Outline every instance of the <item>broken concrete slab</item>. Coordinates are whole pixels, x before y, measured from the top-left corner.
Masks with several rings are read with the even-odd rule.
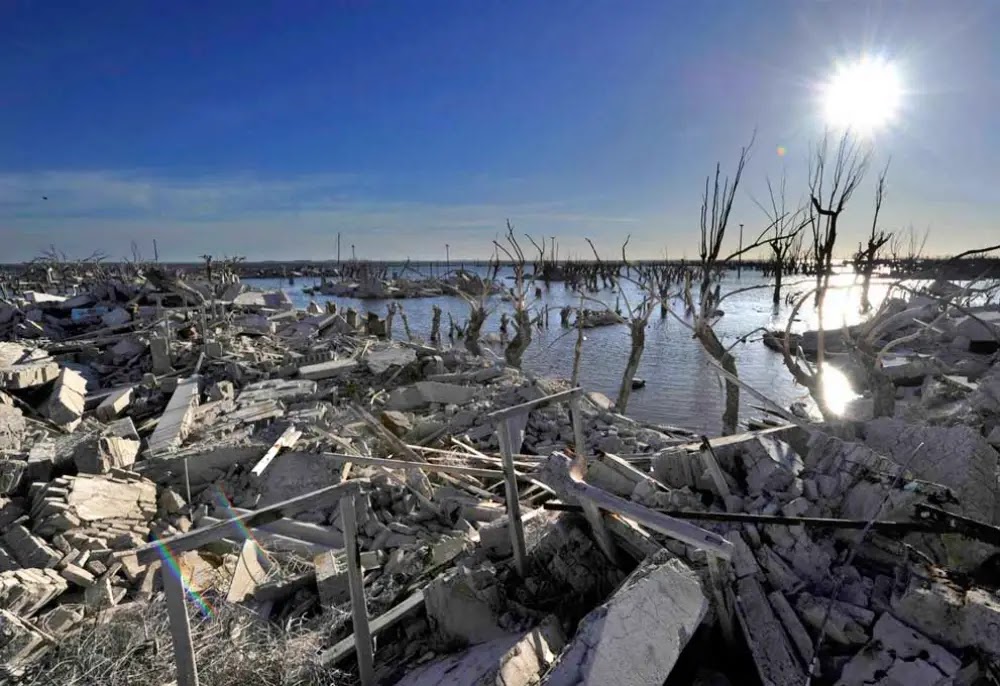
[[[251,406],[262,402],[278,400],[285,402],[296,402],[304,400],[314,395],[317,389],[317,385],[315,381],[303,379],[272,379],[248,384],[242,390],[237,398],[237,404],[241,406]],[[218,394],[223,400],[232,387],[231,383],[227,388],[221,385]]]
[[[320,380],[338,377],[349,373],[355,369],[358,365],[357,359],[340,359],[299,367],[298,374],[301,379],[314,380]]]
[[[441,640],[450,645],[474,645],[503,637],[506,632],[498,625],[501,612],[501,599],[492,570],[484,568],[473,570],[461,568],[449,571],[433,580],[424,591],[425,610],[432,629]]]
[[[537,683],[541,675],[565,646],[565,638],[555,617],[549,616],[537,627],[521,635],[509,635],[473,647],[461,653],[444,657],[409,673],[398,682],[396,686],[466,686],[470,684],[493,684],[497,686],[530,686]]]
[[[607,601],[584,618],[570,644],[542,680],[546,686],[602,686],[608,684],[627,686],[661,686],[671,672],[681,652],[702,621],[708,609],[708,603],[697,575],[683,563],[664,550],[645,560]]]
[[[47,645],[45,638],[29,624],[13,613],[6,610],[0,609],[0,675],[15,678],[20,676],[24,667],[32,661]]]
[[[961,667],[961,661],[946,650],[899,621],[888,613],[883,613],[874,625],[872,638],[842,670],[837,686],[852,686],[856,684],[872,684],[876,686],[900,686],[906,684],[931,684],[950,683]]]
[[[864,424],[864,443],[872,449],[883,453],[910,470],[922,479],[945,485],[955,490],[963,514],[993,524],[1000,523],[1000,482],[998,478],[998,453],[975,429],[965,426],[944,427],[917,425],[890,418],[880,418]]]
[[[68,589],[68,583],[54,569],[42,568],[30,568],[0,572],[0,606],[25,618],[30,618],[39,610]]]
[[[267,577],[267,572],[261,562],[263,553],[254,540],[246,539],[243,544],[226,596],[226,600],[231,603],[237,603],[242,602],[253,595],[258,585],[264,582]]]
[[[974,646],[996,657],[1000,657],[1000,601],[992,594],[980,588],[963,589],[934,574],[918,575],[913,573],[902,591],[894,593],[891,599],[891,608],[894,615],[905,623],[946,646],[959,650],[968,646]]]
[[[407,411],[422,408],[432,403],[461,405],[472,401],[477,395],[477,388],[431,381],[421,381],[413,385],[395,389],[390,394],[386,404],[386,409]]]
[[[405,366],[416,361],[417,356],[415,351],[404,347],[389,346],[369,352],[364,359],[370,371],[375,374],[383,374],[391,368]]]

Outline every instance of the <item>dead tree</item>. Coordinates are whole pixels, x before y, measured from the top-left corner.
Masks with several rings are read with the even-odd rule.
[[[532,329],[528,296],[531,292],[534,276],[529,277],[526,273],[526,257],[514,233],[513,225],[507,220],[506,246],[497,241],[493,241],[497,248],[505,253],[511,262],[514,273],[514,285],[509,291],[514,308],[513,322],[516,334],[505,349],[505,360],[510,366],[520,368],[523,355],[531,343]]]
[[[929,229],[925,229],[921,236],[911,224],[905,231],[898,231],[893,234],[889,243],[889,251],[892,262],[896,269],[906,273],[912,272],[915,268],[917,261],[923,253],[929,234]]]
[[[619,296],[624,301],[627,317],[621,314],[617,305],[614,311],[623,322],[628,321],[630,334],[630,351],[619,389],[616,402],[616,411],[625,414],[632,389],[632,383],[638,370],[645,345],[645,330],[651,316],[660,300],[661,291],[657,270],[636,264],[636,277],[620,276],[620,279],[634,284],[640,292],[641,300],[633,306],[624,289],[619,289]],[[592,241],[587,238],[599,267],[603,269],[604,265]],[[628,236],[622,246],[622,262],[629,267],[626,251],[630,236]],[[583,317],[582,304],[578,317],[578,327]],[[600,303],[610,311],[613,311],[606,304]],[[578,336],[583,335],[579,330]]]
[[[862,275],[861,310],[867,313],[872,307],[869,295],[871,278],[883,247],[891,240],[892,234],[878,228],[878,221],[884,198],[886,177],[888,169],[888,163],[879,176],[876,188],[875,203],[872,224],[865,248],[859,243],[858,250],[855,256],[855,267]]]
[[[808,221],[803,219],[806,210],[802,208],[789,212],[786,202],[786,178],[783,173],[777,194],[769,178],[766,184],[769,192],[769,205],[766,206],[758,202],[754,201],[772,223],[774,234],[766,240],[771,253],[771,263],[774,279],[774,283],[772,299],[773,305],[778,306],[781,301],[782,282],[785,271],[790,269],[801,244],[801,233]]]
[[[838,222],[849,200],[860,184],[869,165],[871,156],[870,149],[864,151],[850,133],[845,133],[838,144],[831,170],[828,155],[828,140],[825,136],[810,160],[810,176],[809,180],[810,202],[809,222],[813,238],[813,257],[817,267],[815,297],[819,324],[817,363],[815,380],[817,387],[814,398],[823,398],[822,388],[825,338],[824,329],[824,302],[832,269],[832,261],[838,235]]]
[[[721,165],[717,164],[713,181],[712,176],[706,177],[701,209],[700,228],[701,303],[695,318],[694,334],[707,352],[733,377],[738,377],[735,359],[730,351],[725,348],[715,332],[711,324],[718,302],[712,295],[711,281],[720,263],[719,256],[735,197],[753,140],[742,148],[732,180],[727,176],[720,187]],[[739,411],[739,384],[727,376],[725,382],[725,410],[723,416],[723,434],[733,434],[737,430]]]
[[[432,306],[432,321],[430,337],[431,342],[436,344],[440,342],[440,330],[442,310],[437,304]]]

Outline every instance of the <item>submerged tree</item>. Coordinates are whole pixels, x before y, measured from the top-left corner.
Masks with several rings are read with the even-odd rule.
[[[804,219],[805,209],[801,207],[789,212],[786,201],[786,178],[783,173],[777,194],[769,178],[766,184],[769,192],[769,205],[757,204],[773,225],[773,236],[767,236],[766,241],[771,253],[771,265],[774,281],[772,301],[775,306],[780,305],[783,275],[794,266],[802,242],[801,233],[809,221]]]
[[[514,274],[514,286],[508,291],[514,307],[513,323],[515,330],[515,335],[505,349],[505,359],[508,364],[520,368],[523,355],[529,346],[532,338],[530,308],[528,300],[535,276],[526,274],[527,261],[524,252],[516,238],[513,225],[507,220],[506,246],[497,241],[493,241],[497,248],[505,253],[512,263]]]
[[[892,240],[892,233],[887,233],[883,230],[878,229],[878,221],[884,199],[885,184],[888,168],[888,163],[879,176],[876,188],[875,203],[872,223],[867,243],[863,248],[860,242],[855,257],[856,270],[860,271],[863,279],[862,283],[861,306],[862,311],[867,312],[871,309],[870,291],[871,278],[883,247]]]
[[[658,270],[648,265],[632,264],[627,257],[627,246],[631,236],[627,236],[622,246],[622,263],[630,273],[634,272],[636,276],[622,275],[616,277],[621,281],[634,285],[638,291],[638,301],[633,303],[625,289],[619,289],[619,296],[625,307],[624,312],[620,311],[620,306],[617,301],[614,311],[606,303],[600,303],[629,325],[630,339],[630,352],[620,384],[616,402],[616,411],[625,414],[631,393],[633,381],[638,371],[645,345],[645,329],[661,298],[662,289]],[[600,270],[604,271],[605,265],[591,240],[587,238]],[[578,325],[583,315],[581,310],[578,314]]]

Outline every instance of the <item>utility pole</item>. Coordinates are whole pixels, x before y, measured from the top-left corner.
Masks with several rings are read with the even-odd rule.
[[[352,255],[352,261],[354,262],[358,261],[356,260],[355,245],[353,244],[351,245]]]
[[[157,241],[154,237],[153,241],[154,257],[154,262],[158,262],[158,250]]]
[[[337,239],[337,263],[339,267],[341,263],[341,232],[338,232]]]
[[[445,243],[446,253],[446,267],[449,271],[450,269],[450,248],[449,244]]]
[[[741,279],[743,255],[742,256],[743,238],[743,232],[744,224],[742,223],[740,224],[739,245],[740,253],[738,259],[738,279]]]
[[[550,252],[550,258],[553,263],[555,262],[555,236],[550,236],[551,241]]]

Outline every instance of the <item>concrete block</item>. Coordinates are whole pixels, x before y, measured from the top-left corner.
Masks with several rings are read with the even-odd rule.
[[[65,430],[72,431],[79,425],[85,408],[86,380],[77,372],[68,368],[63,368],[60,372],[52,392],[42,409],[43,413],[55,423]]]
[[[173,371],[169,346],[169,343],[166,338],[159,336],[152,336],[149,345],[152,358],[152,369],[154,374],[158,375],[167,374]]]
[[[550,686],[659,686],[665,682],[683,649],[700,624],[708,609],[708,603],[696,573],[666,551],[660,551],[640,564],[607,601],[582,620],[572,641],[540,683]]]
[[[133,387],[126,387],[113,392],[102,401],[95,410],[95,414],[100,421],[109,422],[116,418],[129,407],[132,401],[133,391]]]
[[[122,469],[129,468],[135,461],[139,451],[140,445],[139,441],[115,437],[100,437],[93,441],[89,441],[77,447],[74,453],[74,461],[80,473],[91,474],[102,474],[110,472],[114,468]]]

